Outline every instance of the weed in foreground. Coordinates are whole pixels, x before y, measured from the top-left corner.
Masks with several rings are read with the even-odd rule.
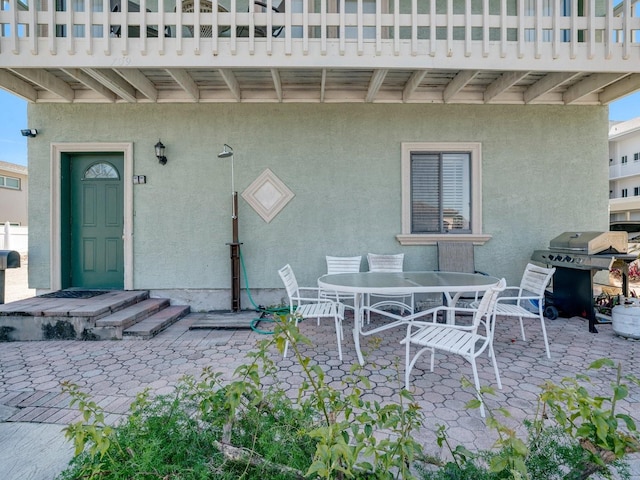
[[[184,377],[172,394],[152,398],[147,390],[137,396],[126,419],[116,427],[106,425],[102,408],[72,384],[63,385],[83,415],[83,420],[65,428],[67,437],[75,443],[77,457],[58,480],[93,479],[248,479],[290,480],[297,479],[413,480],[492,479],[563,480],[587,479],[594,474],[610,478],[613,467],[621,478],[629,478],[622,461],[627,453],[640,450],[637,430],[633,418],[616,412],[616,403],[628,396],[629,384],[640,384],[635,376],[623,376],[619,364],[610,396],[591,396],[582,383],[590,381],[585,375],[565,379],[559,384],[544,384],[534,420],[526,422],[527,440],[520,439],[502,418],[509,418],[508,410],[487,408],[487,426],[498,433],[498,440],[491,451],[471,452],[464,447],[451,445],[443,425],[436,431],[438,445],[447,449],[453,460],[445,463],[424,455],[423,446],[414,439],[414,432],[423,425],[422,413],[409,392],[399,387],[398,401],[382,405],[363,396],[371,387],[365,372],[356,364],[344,380],[346,387],[339,390],[330,386],[321,367],[302,354],[299,345],[310,341],[300,334],[289,315],[280,319],[273,338],[261,341],[245,363],[237,368],[231,381],[224,382],[220,373],[205,368],[200,378]],[[274,343],[282,354],[287,339],[304,376],[296,399],[290,399],[278,385],[278,369],[270,356]],[[616,366],[609,360],[600,360],[589,367],[595,369]],[[474,397],[466,407],[478,408],[481,401]],[[481,396],[493,394],[492,389],[482,387]]]

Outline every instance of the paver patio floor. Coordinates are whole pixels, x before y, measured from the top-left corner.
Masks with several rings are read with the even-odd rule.
[[[265,337],[249,330],[188,330],[201,314],[190,314],[153,339],[141,341],[106,341],[98,342],[60,341],[3,343],[0,347],[0,418],[6,421],[65,425],[79,417],[77,411],[69,408],[69,398],[61,393],[61,381],[73,382],[92,395],[109,414],[108,420],[115,421],[124,414],[137,393],[148,387],[157,394],[169,393],[183,375],[199,375],[204,367],[214,367],[228,378],[258,341]],[[539,323],[526,322],[527,341],[521,340],[516,320],[498,318],[495,345],[503,386],[496,395],[487,399],[488,408],[507,407],[517,422],[534,414],[540,385],[546,380],[559,381],[564,377],[582,373],[592,361],[604,357],[622,362],[625,371],[640,376],[640,341],[623,339],[614,334],[610,325],[600,325],[598,334],[589,334],[586,321],[578,318],[547,321],[552,358],[546,358]],[[413,392],[425,415],[425,427],[419,435],[430,453],[439,454],[435,439],[436,424],[446,424],[452,444],[460,443],[470,449],[489,448],[495,439],[477,410],[467,410],[464,406],[474,395],[461,387],[461,376],[471,377],[470,366],[458,357],[440,355],[436,357],[435,372],[429,372],[429,354],[416,364],[412,377]],[[363,369],[373,385],[367,397],[384,402],[396,398],[404,371],[403,358],[404,351],[399,342],[404,333],[403,327],[385,332],[378,345],[368,337],[361,342],[368,359]],[[303,346],[301,350],[323,366],[334,385],[338,386],[357,360],[350,330],[352,320],[345,321],[344,361],[338,361],[333,324],[329,321],[319,326],[309,321],[301,323],[301,331],[314,342],[313,347]],[[279,383],[294,393],[302,380],[299,364],[290,358],[282,359],[274,349],[273,356],[280,370]],[[640,389],[636,389],[617,408],[640,419]],[[496,386],[489,359],[484,355],[478,362],[481,385]],[[607,388],[613,377],[611,372],[595,371],[590,374],[597,388]],[[633,478],[640,479],[639,462],[634,459],[632,468],[639,473]]]

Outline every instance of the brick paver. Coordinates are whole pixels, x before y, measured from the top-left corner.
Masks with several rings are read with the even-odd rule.
[[[168,393],[184,374],[198,376],[207,365],[231,378],[233,371],[264,336],[248,330],[188,330],[189,325],[198,319],[198,314],[190,314],[153,339],[147,340],[83,342],[79,341],[56,341],[3,343],[0,349],[0,406],[18,407],[7,422],[53,423],[63,425],[78,419],[78,411],[69,408],[69,397],[61,393],[61,381],[72,381],[96,399],[114,421],[122,416],[137,393],[148,387],[155,393]],[[597,388],[607,388],[613,376],[600,371],[586,372],[588,364],[604,355],[622,362],[626,371],[639,376],[640,341],[623,339],[615,335],[609,325],[600,325],[598,334],[588,333],[586,321],[576,318],[547,321],[552,357],[546,358],[539,325],[534,322],[526,323],[527,342],[520,340],[518,322],[498,318],[495,347],[504,388],[485,400],[489,408],[506,407],[518,422],[534,414],[540,385],[546,380],[559,381],[566,375],[588,372]],[[429,354],[417,363],[411,379],[414,393],[425,414],[425,426],[418,435],[430,453],[439,454],[435,439],[437,424],[446,424],[452,444],[461,443],[470,449],[489,448],[495,439],[493,432],[488,431],[478,411],[465,409],[463,405],[473,397],[473,393],[463,388],[460,382],[462,376],[471,377],[470,365],[459,358],[437,354],[434,372],[429,369]],[[384,333],[377,346],[367,337],[362,342],[367,362],[362,371],[372,383],[372,389],[365,392],[366,398],[384,403],[396,398],[404,372],[404,349],[399,343],[404,333],[403,327]],[[333,323],[302,322],[301,329],[313,342],[313,346],[301,346],[302,351],[321,364],[329,382],[338,388],[356,359],[349,319],[345,322],[344,362],[338,360]],[[274,349],[273,356],[280,369],[277,380],[294,395],[303,379],[299,365],[290,358],[282,359]],[[640,389],[634,389],[628,399],[619,403],[619,409],[640,419]],[[496,386],[490,361],[483,356],[477,364],[482,385]]]

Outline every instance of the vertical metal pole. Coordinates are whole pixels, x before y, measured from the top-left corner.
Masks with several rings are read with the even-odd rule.
[[[231,287],[232,291],[231,302],[231,312],[237,312],[241,311],[240,291],[240,247],[238,231],[238,217],[237,213],[238,205],[237,191],[232,193],[233,216],[232,214],[232,242],[230,243],[231,269]]]
[[[0,305],[5,303],[5,270],[1,269],[0,270]]]

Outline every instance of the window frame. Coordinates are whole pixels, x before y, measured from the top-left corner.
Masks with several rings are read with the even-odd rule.
[[[401,149],[402,229],[400,234],[395,236],[401,245],[434,245],[439,241],[449,241],[472,242],[476,245],[482,245],[492,238],[482,232],[482,144],[478,142],[402,142]],[[457,153],[464,152],[470,153],[471,159],[471,233],[444,233],[430,234],[424,233],[416,234],[411,232],[411,152],[426,152],[424,151],[444,153],[453,152]]]
[[[6,175],[0,175],[0,179],[2,179],[2,182],[0,184],[0,188],[4,188],[18,191],[22,190],[22,182],[20,178]],[[7,185],[7,180],[13,180],[17,182],[17,186],[15,186]]]

